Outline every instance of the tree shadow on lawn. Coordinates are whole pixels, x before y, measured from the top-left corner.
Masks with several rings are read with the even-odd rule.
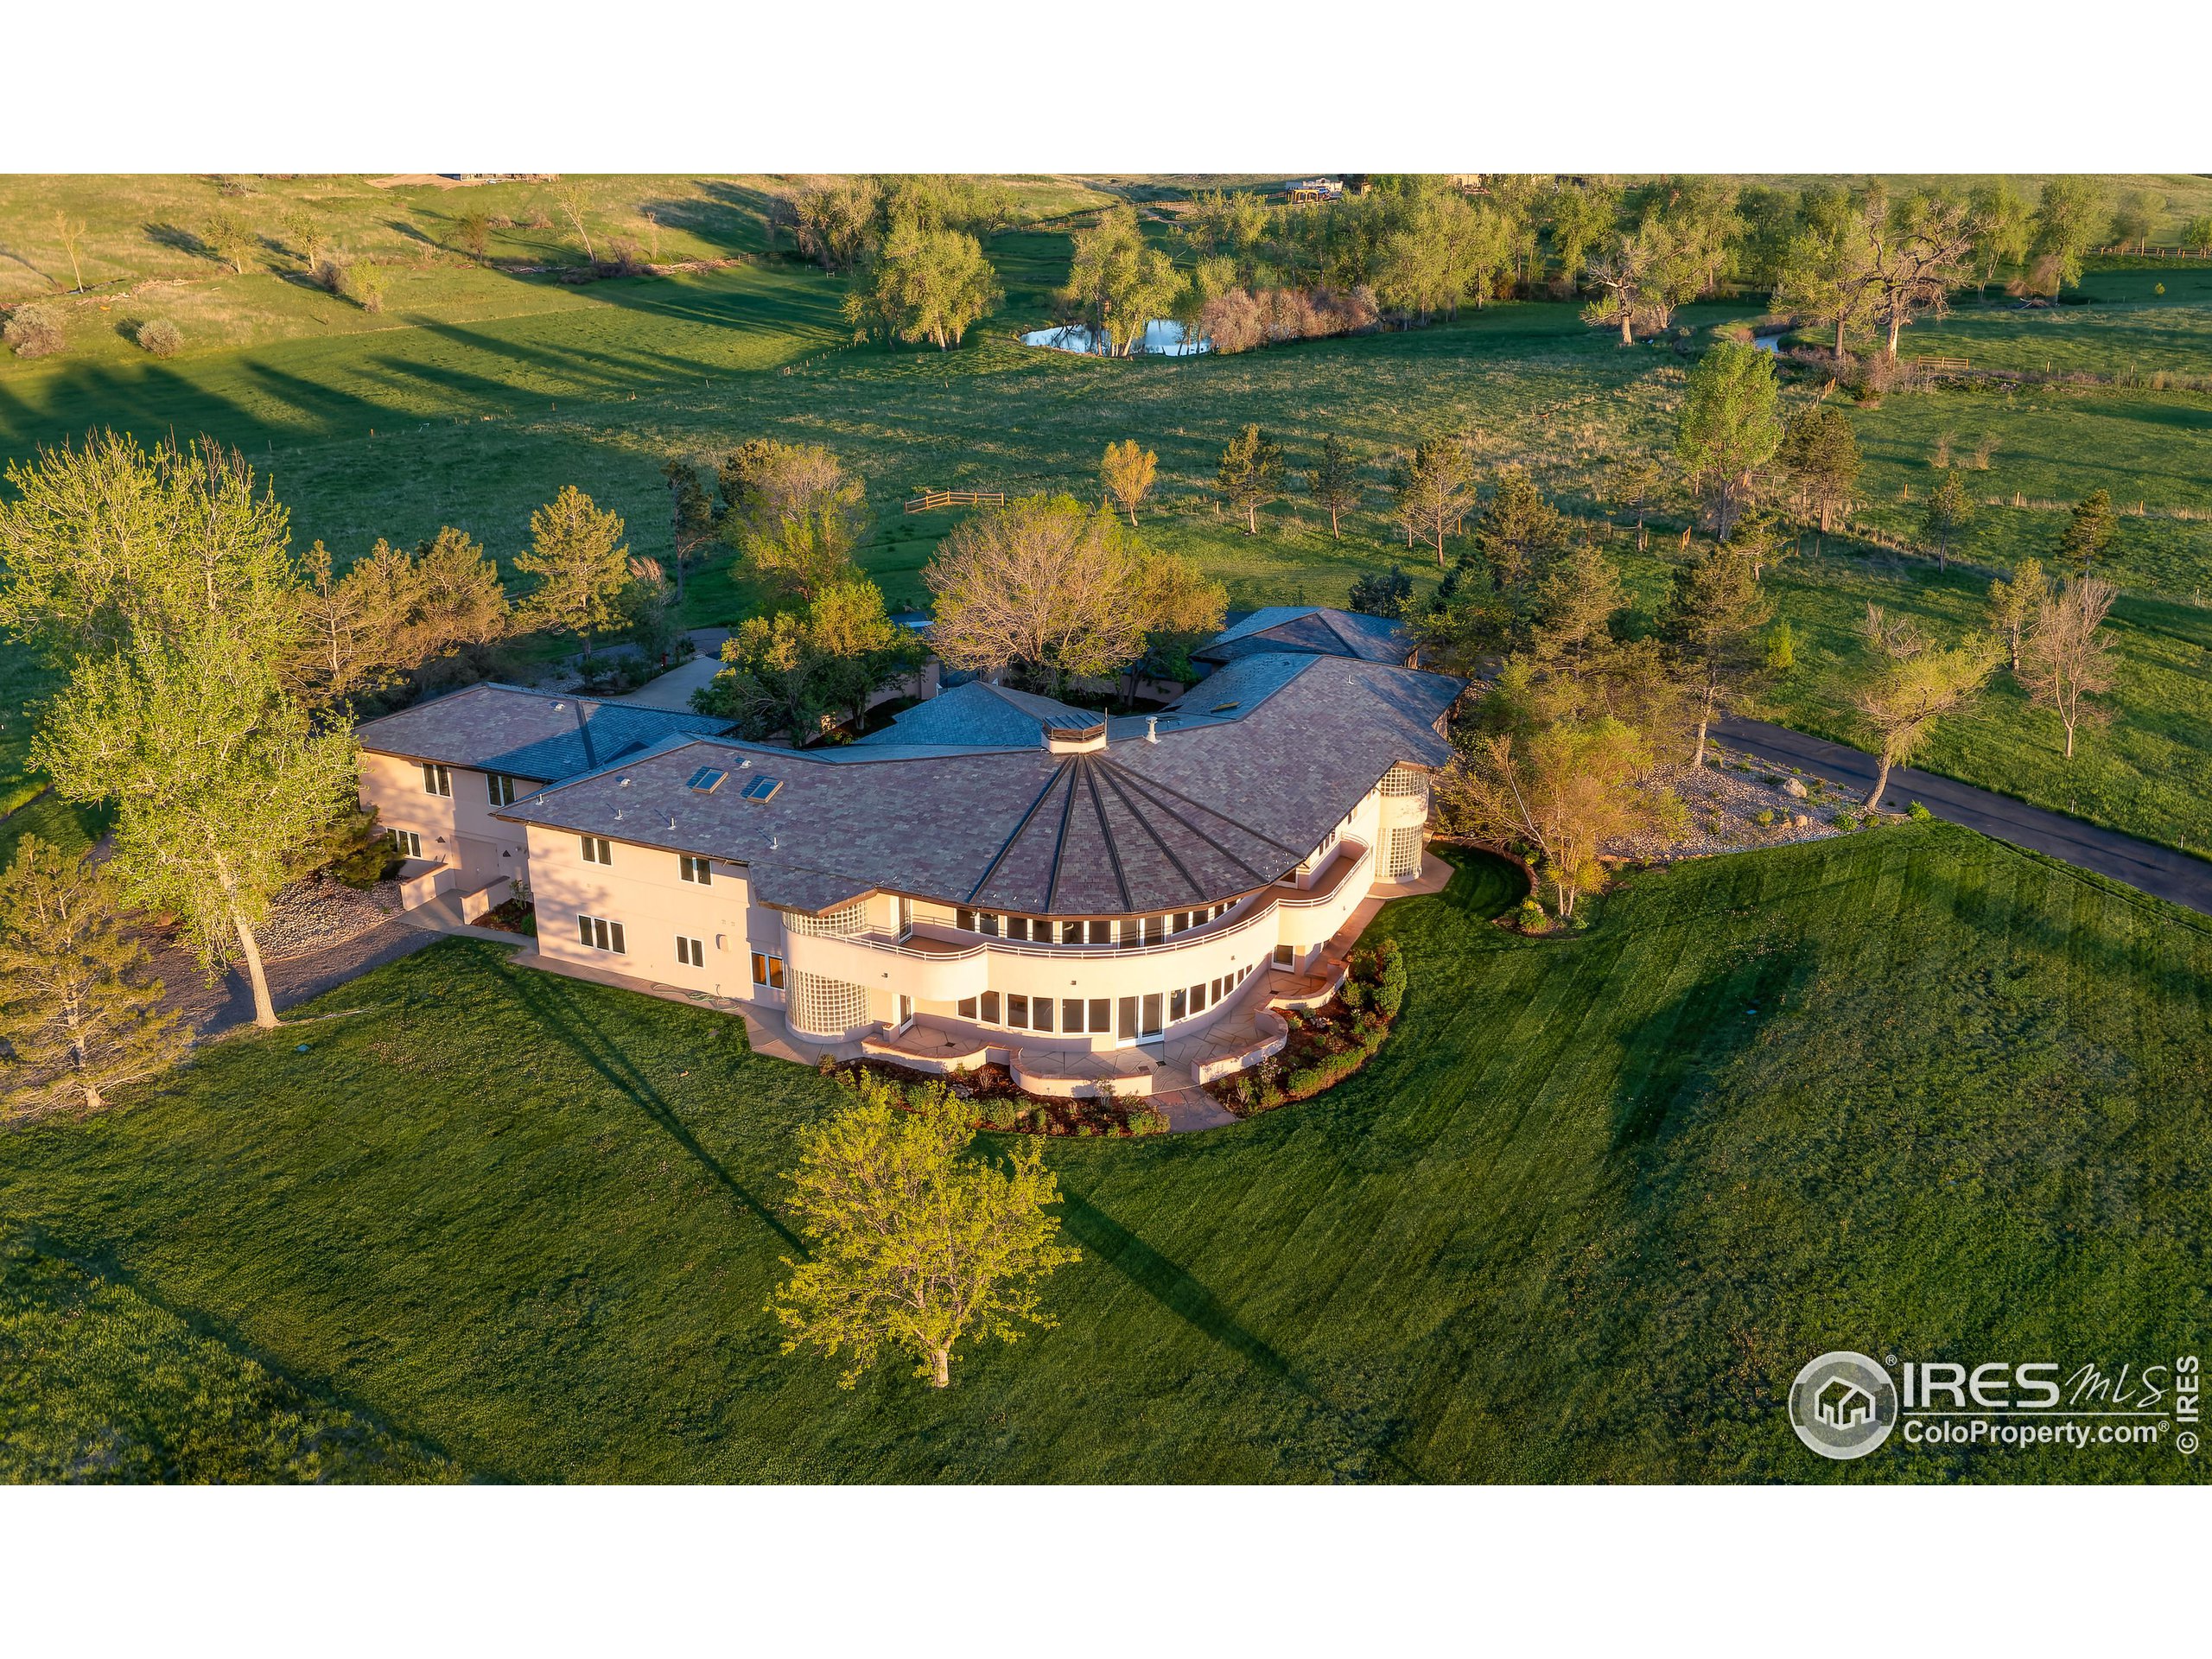
[[[1061,1221],[1068,1233],[1096,1256],[1109,1263],[1140,1290],[1202,1335],[1231,1351],[1262,1374],[1289,1389],[1299,1402],[1341,1433],[1349,1445],[1332,1464],[1336,1473],[1354,1479],[1374,1479],[1377,1462],[1402,1479],[1425,1483],[1429,1478],[1390,1447],[1401,1427],[1394,1420],[1369,1421],[1329,1398],[1268,1343],[1242,1324],[1211,1290],[1087,1199],[1063,1185]]]
[[[700,1143],[676,1110],[593,1019],[574,982],[545,972],[504,964],[499,971],[524,1009],[605,1081],[634,1105],[789,1248],[803,1255],[808,1253],[803,1242]]]

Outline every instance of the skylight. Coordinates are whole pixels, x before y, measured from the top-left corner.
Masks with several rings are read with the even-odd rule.
[[[766,776],[753,778],[742,791],[743,798],[764,802],[772,798],[782,786],[783,779]]]
[[[702,766],[687,779],[687,787],[696,791],[710,793],[723,782],[727,774],[723,770]]]

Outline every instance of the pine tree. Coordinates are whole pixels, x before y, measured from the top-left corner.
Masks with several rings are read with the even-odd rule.
[[[623,520],[614,512],[599,510],[590,497],[572,485],[563,486],[553,502],[531,514],[532,547],[514,559],[515,569],[539,579],[524,604],[524,616],[533,625],[575,633],[582,640],[586,659],[590,656],[593,633],[615,620],[614,599],[629,580]]]
[[[1341,438],[1332,435],[1323,437],[1319,463],[1308,473],[1308,486],[1317,505],[1330,515],[1332,537],[1341,539],[1340,521],[1342,515],[1358,507],[1362,493],[1357,479],[1357,462],[1350,446]]]
[[[1217,484],[1233,506],[1246,512],[1249,534],[1256,533],[1256,508],[1278,498],[1281,493],[1283,461],[1281,450],[1256,425],[1248,425],[1224,449],[1217,471]]]
[[[2100,487],[2075,505],[2061,542],[2060,555],[2075,564],[2076,575],[2087,578],[2094,561],[2106,551],[2116,534],[2116,520],[2108,491]]]
[[[71,860],[52,846],[26,836],[0,881],[0,1039],[10,1058],[0,1062],[0,1117],[34,1116],[75,1103],[92,1111],[105,1104],[105,1091],[159,1074],[177,1062],[189,1047],[191,1033],[175,1014],[161,1011],[163,982],[145,976],[146,950],[124,931],[116,883],[110,873],[86,859]]]
[[[1958,473],[1953,470],[1930,497],[1923,514],[1923,534],[1935,545],[1940,569],[1947,568],[1948,548],[1972,519],[1974,506]]]

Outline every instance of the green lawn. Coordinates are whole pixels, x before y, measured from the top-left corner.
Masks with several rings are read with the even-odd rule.
[[[479,1479],[1122,1481],[2176,1479],[2193,1471],[2171,1453],[1883,1454],[1848,1466],[1819,1463],[1795,1443],[1778,1403],[1798,1365],[1831,1346],[1934,1357],[2152,1363],[2212,1337],[2202,1192],[2212,1171],[2212,1069],[2203,1043],[2212,936],[2202,921],[1953,828],[1923,824],[1636,875],[1580,936],[1529,943],[1487,925],[1516,894],[1497,865],[1477,861],[1443,894],[1385,912],[1414,974],[1405,1021],[1370,1069],[1327,1097],[1201,1136],[1055,1145],[1068,1231],[1084,1253],[1049,1289],[1057,1330],[965,1354],[944,1395],[893,1365],[842,1393],[830,1362],[780,1356],[765,1303],[793,1245],[776,1207],[797,1125],[837,1098],[812,1073],[752,1057],[727,1017],[508,968],[499,948],[453,942],[387,967],[325,1000],[365,1014],[215,1046],[162,1094],[125,1110],[0,1139],[0,1219],[103,1285],[124,1285],[308,1398]],[[105,1434],[168,1339],[153,1332],[75,1353],[67,1390],[82,1435]],[[36,1300],[35,1266],[8,1257],[8,1306]]]

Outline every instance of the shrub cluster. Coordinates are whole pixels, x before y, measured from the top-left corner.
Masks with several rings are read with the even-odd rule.
[[[1217,353],[1234,353],[1293,340],[1331,337],[1375,327],[1380,314],[1372,291],[1361,286],[1348,291],[1324,289],[1230,289],[1209,301],[1200,315],[1200,331]]]
[[[61,315],[54,307],[38,305],[18,306],[0,332],[0,338],[19,358],[32,359],[60,353],[67,346]]]
[[[1320,1094],[1358,1071],[1381,1046],[1403,1003],[1408,976],[1398,942],[1388,939],[1374,950],[1354,952],[1335,1008],[1313,1016],[1292,1014],[1294,1064],[1273,1057],[1238,1076],[1231,1086],[1237,1108],[1247,1115]]]
[[[176,324],[165,319],[156,319],[139,324],[134,339],[140,346],[156,358],[164,359],[175,356],[183,346],[183,336]]]

